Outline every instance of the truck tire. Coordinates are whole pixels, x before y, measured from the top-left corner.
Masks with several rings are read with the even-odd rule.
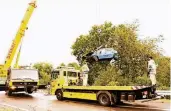
[[[10,96],[12,95],[12,91],[8,89],[7,91],[6,89],[6,93],[9,97]]]
[[[64,99],[63,96],[63,92],[61,90],[57,90],[56,93],[56,98],[59,100],[63,100]]]
[[[32,92],[30,88],[27,92],[28,94],[32,94],[33,92],[33,90]]]
[[[110,99],[108,95],[104,93],[101,93],[98,97],[98,101],[101,105],[105,106],[109,106],[110,104]]]

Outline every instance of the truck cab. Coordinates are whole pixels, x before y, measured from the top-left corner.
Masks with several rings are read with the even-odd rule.
[[[87,81],[87,75],[86,77],[85,73],[81,73],[79,70],[75,70],[75,68],[71,67],[60,67],[52,71],[51,76],[51,93],[54,94],[55,94],[55,92],[58,87],[67,86],[81,86],[86,85]]]
[[[34,69],[9,69],[8,72],[7,79],[5,85],[5,89],[6,93],[8,96],[12,95],[13,92],[21,92],[25,91],[27,93],[31,94],[32,92],[37,90],[38,89],[39,81],[39,75],[38,70]]]

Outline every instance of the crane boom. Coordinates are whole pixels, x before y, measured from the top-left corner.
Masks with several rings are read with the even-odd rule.
[[[19,44],[20,43],[22,38],[24,35],[26,28],[27,30],[27,25],[31,16],[33,12],[36,7],[36,1],[31,1],[33,2],[29,3],[29,6],[26,12],[19,28],[15,38],[12,43],[11,47],[9,51],[5,61],[4,68],[7,69],[11,66],[12,61],[14,57]]]
[[[4,65],[0,67],[0,85],[5,84],[6,76],[7,78],[7,71],[11,66],[11,64],[13,60],[16,53],[16,51],[21,41],[24,36],[25,32],[26,29],[27,31],[27,25],[35,8],[37,7],[36,4],[36,0],[32,0],[29,4],[29,5],[26,11],[21,23],[19,28],[16,34],[15,39],[14,39],[10,48],[6,57]]]
[[[17,54],[16,61],[14,65],[14,68],[19,68],[18,64],[20,56],[20,54],[22,45],[21,43],[19,50]]]

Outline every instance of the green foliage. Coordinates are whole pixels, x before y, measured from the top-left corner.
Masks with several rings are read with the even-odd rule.
[[[144,76],[140,76],[135,79],[135,81],[136,85],[140,86],[145,85],[151,85],[151,83],[149,77],[148,78],[145,74]]]
[[[139,24],[136,22],[132,24],[125,24],[115,25],[115,26],[110,22],[105,22],[105,23],[98,26],[96,25],[93,26],[87,35],[80,35],[72,46],[72,54],[77,57],[77,60],[82,60],[81,58],[87,54],[88,53],[93,51],[98,48],[97,47],[101,46],[105,46],[113,48],[118,51],[119,55],[119,59],[116,63],[114,68],[112,70],[112,68],[108,66],[109,62],[95,62],[91,64],[88,64],[90,70],[89,73],[89,84],[91,85],[95,84],[96,85],[149,85],[150,81],[148,77],[147,76],[147,60],[148,56],[153,56],[154,60],[158,62],[159,66],[158,69],[157,78],[158,82],[161,82],[163,86],[164,85],[168,87],[170,83],[170,71],[169,67],[170,63],[165,60],[161,60],[161,58],[167,58],[162,55],[162,51],[161,48],[159,48],[158,44],[163,41],[163,37],[161,36],[155,38],[151,38],[147,37],[143,39],[139,39],[138,36],[137,32]],[[84,65],[85,61],[84,60],[79,63]],[[100,33],[99,34],[98,30],[101,29]],[[118,73],[117,71],[116,73],[116,69],[120,72]]]
[[[43,62],[38,62],[40,63],[35,63],[33,66],[34,68],[39,70],[39,72],[40,76],[39,74],[40,80],[40,84],[45,84],[46,85],[49,81],[50,83],[50,79],[51,75],[50,75],[53,68],[52,64]]]
[[[159,59],[158,57],[158,61],[157,76],[158,84],[162,87],[163,86],[170,87],[170,58],[168,57],[160,57]]]
[[[98,79],[97,77],[95,80],[94,86],[95,85],[105,86],[108,85],[118,85],[117,81],[119,77],[120,73],[119,72],[116,68],[108,66],[107,67],[108,70],[103,69],[97,73],[99,73]]]
[[[62,66],[66,66],[65,63],[61,63],[59,66],[56,67],[58,68]]]
[[[75,62],[70,62],[72,63],[68,63],[68,65],[66,65],[63,63],[60,64],[57,68],[61,66],[64,66],[73,67],[77,70],[80,70],[81,69],[80,65]]]
[[[70,67],[74,67],[76,70],[80,70],[82,68],[79,66],[80,65],[75,62],[71,62],[73,63],[70,63],[66,66]]]
[[[61,63],[60,66],[66,66],[65,63]]]

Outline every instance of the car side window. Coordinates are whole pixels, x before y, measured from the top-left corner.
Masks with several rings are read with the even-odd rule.
[[[97,55],[100,55],[101,54],[101,50],[98,50],[97,53]]]

